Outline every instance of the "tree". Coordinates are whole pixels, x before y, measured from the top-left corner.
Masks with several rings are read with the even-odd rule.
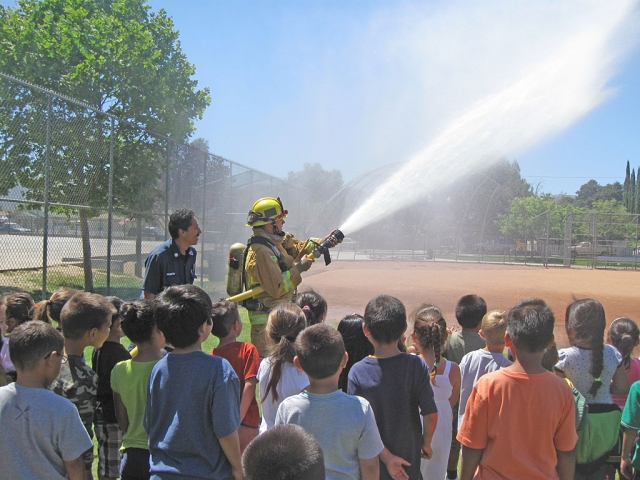
[[[626,171],[623,189],[623,197],[622,201],[627,211],[631,212],[631,203],[632,199],[629,191],[630,183],[630,163],[628,160],[626,166]]]
[[[623,202],[624,192],[624,188],[618,181],[604,186],[599,185],[597,181],[593,179],[582,185],[576,193],[575,205],[582,208],[591,209],[595,202],[601,201],[614,200],[617,202]],[[628,182],[627,189],[629,192],[631,182]]]
[[[328,171],[324,169],[320,163],[305,163],[302,170],[298,172],[289,171],[287,181],[306,190],[308,192],[310,203],[321,205],[327,202],[343,187],[343,181],[341,172],[336,169]]]
[[[15,8],[0,8],[0,70],[85,102],[99,111],[115,115],[128,124],[118,122],[116,131],[111,130],[110,119],[80,106],[58,100],[51,102],[50,112],[55,119],[56,138],[49,151],[54,169],[49,201],[57,203],[103,207],[107,204],[109,164],[109,142],[114,136],[115,162],[114,206],[137,210],[152,206],[160,197],[162,169],[165,164],[165,150],[169,145],[163,135],[178,143],[184,141],[193,130],[194,119],[199,118],[210,101],[208,89],[197,90],[197,81],[192,79],[195,70],[181,50],[177,32],[165,11],[152,12],[144,0],[19,0]],[[46,145],[42,119],[49,106],[48,99],[18,85],[6,86],[3,81],[3,99],[13,99],[11,106],[3,103],[0,115],[0,151],[13,174],[0,180],[0,191],[4,192],[16,185],[27,188],[27,200],[43,200]],[[87,218],[97,212],[89,208],[79,208],[85,269],[85,289],[92,290],[89,234]],[[157,136],[149,135],[143,128],[158,132]]]

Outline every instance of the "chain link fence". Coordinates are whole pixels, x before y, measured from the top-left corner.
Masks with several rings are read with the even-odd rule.
[[[292,230],[306,231],[306,196],[303,191],[283,180],[209,153],[205,144],[185,144],[105,113],[92,106],[0,73],[0,291],[25,290],[39,300],[61,285],[134,299],[140,292],[146,255],[168,236],[167,226],[169,213],[178,208],[194,209],[202,231],[198,247],[198,283],[210,291],[225,277],[228,245],[247,240],[251,232],[245,225],[246,214],[256,199],[265,196],[280,196],[291,213],[287,221]]]

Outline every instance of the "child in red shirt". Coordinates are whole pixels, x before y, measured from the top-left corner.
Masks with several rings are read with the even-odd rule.
[[[260,419],[258,405],[256,399],[257,374],[260,362],[258,351],[252,343],[237,341],[237,337],[241,334],[243,325],[236,304],[229,301],[220,301],[213,305],[213,312],[212,317],[213,321],[212,334],[220,339],[220,343],[210,354],[224,358],[230,363],[237,375],[240,382],[241,399],[240,404],[240,411],[241,425],[238,430],[241,453],[258,434]]]

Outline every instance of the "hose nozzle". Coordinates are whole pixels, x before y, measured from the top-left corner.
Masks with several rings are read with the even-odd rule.
[[[316,258],[320,257],[320,255],[324,255],[325,265],[331,264],[331,258],[329,253],[329,249],[333,247],[342,242],[344,235],[340,230],[336,229],[320,244],[318,244],[312,253],[313,257]]]

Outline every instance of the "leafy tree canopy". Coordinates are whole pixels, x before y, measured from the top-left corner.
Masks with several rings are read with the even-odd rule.
[[[342,173],[336,169],[328,171],[324,169],[320,163],[305,163],[302,170],[298,172],[289,171],[287,180],[299,187],[303,188],[309,192],[309,200],[316,203],[325,203],[342,188],[343,184]]]

